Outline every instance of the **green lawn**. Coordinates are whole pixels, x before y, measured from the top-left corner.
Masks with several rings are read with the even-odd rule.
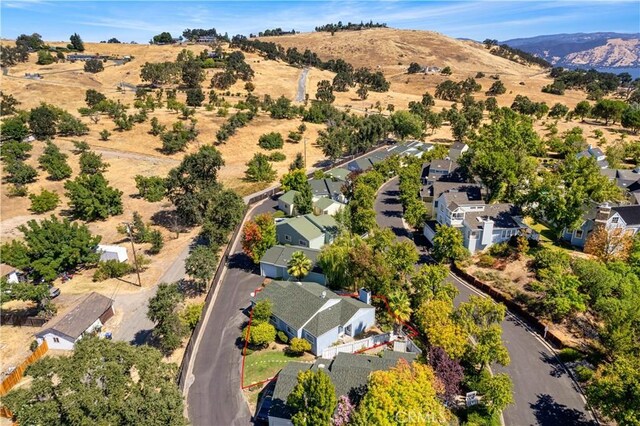
[[[539,223],[535,223],[533,219],[527,216],[524,220],[525,224],[535,231],[540,234],[540,241],[545,242],[553,242],[553,235],[550,229],[543,224]]]
[[[309,354],[299,357],[293,357],[286,355],[284,351],[280,349],[266,349],[254,352],[245,358],[245,364],[243,385],[247,386],[250,384],[262,381],[275,376],[288,362],[297,361],[308,361],[314,358]]]

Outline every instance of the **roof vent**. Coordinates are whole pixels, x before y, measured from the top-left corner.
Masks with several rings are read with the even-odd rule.
[[[325,291],[323,291],[321,295],[321,299],[322,297],[323,299],[327,297],[326,296],[327,292]]]
[[[318,364],[318,369],[323,369],[325,368],[325,364]]]

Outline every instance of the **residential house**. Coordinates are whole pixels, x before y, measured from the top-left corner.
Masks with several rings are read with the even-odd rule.
[[[112,245],[97,245],[97,252],[100,253],[100,261],[116,260],[119,262],[125,262],[128,260],[128,256],[126,248],[124,247]]]
[[[294,203],[295,197],[300,193],[295,190],[289,190],[278,198],[278,209],[284,212],[288,216],[293,216],[295,213],[295,208]]]
[[[522,221],[515,207],[510,203],[486,204],[482,199],[472,199],[467,192],[457,192],[452,191],[442,193],[435,202],[436,216],[435,221],[427,221],[424,227],[424,235],[432,243],[436,230],[436,224],[451,226],[459,229],[463,236],[464,246],[472,253],[483,250],[494,244],[507,241],[512,237],[525,232],[528,228]]]
[[[338,232],[338,224],[332,216],[326,215],[316,216],[312,214],[309,214],[284,220],[276,224],[276,229],[277,239],[279,244],[292,245],[319,249],[326,244],[332,243]]]
[[[604,153],[600,148],[596,147],[595,148],[589,145],[587,149],[578,153],[577,158],[589,157],[594,158],[597,164],[601,169],[605,169],[609,167],[609,165],[606,159],[606,155]]]
[[[463,182],[462,176],[457,162],[447,159],[442,160],[434,160],[429,163],[424,164],[421,176],[421,178],[423,185],[430,185],[437,181],[446,182]]]
[[[313,205],[313,212],[316,216],[325,215],[329,215],[333,216],[345,207],[345,204],[342,203],[327,197],[321,197],[315,198],[314,196]]]
[[[361,396],[362,389],[368,384],[369,377],[373,372],[388,370],[396,366],[401,359],[410,363],[415,360],[416,354],[388,351],[390,350],[381,351],[380,356],[373,356],[360,354],[340,353],[332,360],[319,358],[312,364],[297,362],[290,362],[279,372],[272,397],[272,403],[269,413],[269,426],[292,426],[291,415],[286,405],[287,398],[296,385],[298,373],[307,370],[317,371],[322,370],[328,375],[333,383],[336,397],[344,395],[350,397],[351,401],[357,401]]]
[[[81,302],[69,312],[52,325],[35,334],[39,344],[46,341],[50,349],[72,350],[76,342],[81,339],[84,334],[100,330],[106,322],[114,315],[113,304],[113,300],[96,292],[92,292]]]
[[[420,193],[421,199],[427,203],[428,209],[434,217],[435,216],[437,199],[445,192],[466,192],[469,200],[481,200],[484,194],[483,188],[480,184],[436,181],[428,185],[425,185],[421,188]]]
[[[294,279],[288,273],[288,264],[294,252],[301,251],[312,263],[312,268],[308,275],[304,277],[305,281],[313,282],[321,284],[326,284],[326,278],[317,264],[317,261],[320,250],[301,247],[287,246],[281,245],[277,245],[268,249],[262,257],[260,261],[260,275],[266,277],[274,279],[285,280]]]
[[[311,345],[311,352],[317,355],[346,335],[353,337],[361,334],[375,325],[375,308],[369,304],[348,296],[340,296],[317,283],[308,282],[272,281],[256,294],[252,303],[267,299],[272,302],[272,314],[271,321],[277,330],[283,331],[290,338],[305,338]]]
[[[338,201],[345,204],[349,201],[342,192],[342,188],[345,182],[335,181],[331,179],[323,178],[325,179],[309,179],[308,181],[311,187],[312,195],[314,198],[325,197]]]
[[[313,213],[318,216],[321,215],[334,215],[347,205],[343,202],[339,201],[327,196],[313,196],[312,201]],[[295,205],[295,198],[299,191],[290,190],[278,198],[278,208],[288,216],[293,216],[298,214]],[[347,200],[341,193],[337,198],[341,200]]]
[[[607,230],[622,229],[630,235],[634,235],[640,230],[640,205],[612,206],[607,203],[599,205],[592,205],[587,208],[583,217],[584,219],[580,226],[573,230],[565,229],[563,233],[563,239],[573,245],[579,247],[584,247],[591,232],[599,225],[604,226]]]
[[[616,183],[617,186],[627,193],[628,197],[633,204],[640,204],[640,166],[632,170],[626,169],[601,169],[600,173]]]
[[[455,141],[450,147],[448,157],[451,160],[455,162],[461,157],[463,153],[467,152],[469,150],[469,146],[465,143]]]
[[[349,174],[352,173],[347,169],[343,168],[339,167],[340,168],[336,168],[328,170],[325,174],[333,179],[333,180],[342,182],[346,182]]]

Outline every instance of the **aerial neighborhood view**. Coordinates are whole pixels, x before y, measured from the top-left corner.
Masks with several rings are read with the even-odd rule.
[[[395,425],[542,426],[640,425],[640,4],[638,0],[588,1],[200,1],[195,2],[4,0],[0,2],[0,425],[391,426]]]

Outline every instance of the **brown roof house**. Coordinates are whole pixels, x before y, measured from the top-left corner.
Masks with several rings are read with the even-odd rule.
[[[100,329],[114,314],[113,305],[113,300],[96,292],[92,292],[81,302],[69,312],[52,325],[35,334],[39,344],[46,341],[50,349],[73,350],[75,342],[81,339],[85,333],[90,333]]]

